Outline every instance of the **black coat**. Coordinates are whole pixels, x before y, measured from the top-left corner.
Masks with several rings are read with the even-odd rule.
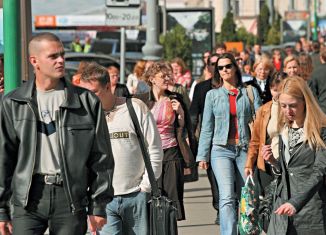
[[[309,85],[311,90],[316,98],[320,106],[324,113],[326,113],[326,84],[325,80],[326,70],[326,63],[322,64],[314,70],[311,76],[311,80],[309,81]]]
[[[114,195],[112,185],[114,162],[108,135],[107,126],[101,104],[98,98],[91,92],[71,84],[68,80],[62,79],[65,85],[66,98],[59,108],[55,122],[58,139],[58,148],[60,152],[60,169],[63,180],[63,185],[72,213],[84,210],[88,206],[88,214],[106,217],[105,205],[111,201]],[[37,135],[37,118],[38,110],[35,95],[35,78],[31,78],[20,87],[14,90],[3,97],[0,110],[0,214],[0,221],[8,220],[10,212],[8,205],[11,196],[11,201],[15,206],[26,207],[30,195],[30,187],[32,180],[36,155]]]
[[[321,158],[326,159],[326,153],[323,151],[316,151],[311,149],[307,143],[302,142],[297,144],[295,147],[288,163],[285,162],[285,149],[288,141],[283,134],[279,141],[280,151],[279,158],[282,173],[275,193],[274,210],[276,210],[279,206],[292,198],[299,197],[306,194],[307,180],[313,171],[315,160]],[[326,191],[325,187],[321,187],[318,192],[313,194],[311,198],[302,209],[297,212],[293,217],[281,216],[274,214],[273,212],[267,234],[273,234],[278,235],[282,234],[319,235],[325,235],[326,231],[325,215],[326,207]]]
[[[267,78],[266,84],[265,87],[265,91],[262,91],[262,90],[258,83],[256,78],[253,78],[253,79],[247,82],[244,83],[247,85],[251,85],[257,89],[259,93],[259,95],[262,101],[262,104],[264,104],[272,100],[272,97],[269,86],[270,82],[270,78]]]
[[[191,119],[193,132],[195,133],[200,120],[202,120],[202,117],[204,109],[206,95],[208,91],[212,89],[212,81],[211,79],[198,83],[195,87],[195,88],[191,105],[189,111]]]

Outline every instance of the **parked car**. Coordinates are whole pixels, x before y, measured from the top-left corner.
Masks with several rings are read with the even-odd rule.
[[[112,65],[116,66],[120,69],[120,63],[118,59],[108,55],[103,54],[89,53],[81,53],[67,52],[65,55],[65,59],[66,77],[70,79],[71,79],[78,69],[79,63],[82,61],[92,62],[96,62],[101,65],[105,67],[108,67]],[[130,73],[132,73],[130,69],[126,66],[125,70],[125,74],[126,78]]]

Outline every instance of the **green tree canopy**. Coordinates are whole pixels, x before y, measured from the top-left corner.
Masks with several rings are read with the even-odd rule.
[[[280,32],[273,26],[272,26],[269,31],[268,34],[266,44],[272,45],[276,45],[280,43]]]
[[[253,34],[248,32],[245,27],[240,27],[239,29],[238,27],[237,33],[237,37],[238,41],[242,41],[244,44],[253,46],[256,40],[256,36]]]
[[[268,6],[265,4],[264,4],[258,17],[257,28],[257,41],[259,44],[263,44],[266,43],[268,36],[269,29],[271,28],[270,24],[269,23],[269,18],[270,14]]]
[[[179,24],[177,24],[177,25],[165,34],[160,36],[160,42],[163,46],[163,50],[164,54],[163,56],[165,60],[170,60],[176,57],[182,58],[189,67],[191,70],[192,66],[192,57],[191,53],[192,49],[192,41],[188,35],[186,34],[186,30]]]
[[[201,15],[198,20],[194,26],[194,28],[207,28],[207,25],[210,25],[211,21],[211,15],[208,13]]]
[[[276,45],[280,43],[281,34],[280,29],[281,17],[279,13],[278,12],[273,20],[273,22],[272,27],[270,29],[268,33],[267,41],[266,43],[270,45]]]
[[[237,39],[236,29],[236,25],[233,18],[233,13],[230,11],[229,11],[226,16],[223,20],[221,27],[221,31],[220,38],[221,42],[230,41],[236,41]]]

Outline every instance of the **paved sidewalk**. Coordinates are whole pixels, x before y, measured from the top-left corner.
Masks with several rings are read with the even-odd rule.
[[[219,235],[219,226],[215,225],[214,222],[216,218],[216,212],[212,205],[212,199],[210,187],[209,182],[207,178],[206,171],[199,170],[199,179],[197,182],[189,183],[185,183],[185,191],[184,198],[186,217],[187,219],[184,221],[178,222],[178,229],[179,235],[199,235],[203,234],[208,235]],[[91,233],[87,233],[88,235]]]
[[[189,183],[185,183],[185,191],[184,198],[186,217],[185,221],[178,222],[178,227],[179,235],[198,235],[202,234],[209,235],[219,235],[219,226],[214,224],[216,217],[216,212],[212,205],[212,199],[210,187],[209,182],[207,178],[206,171],[200,170],[199,173],[199,179],[197,182]]]

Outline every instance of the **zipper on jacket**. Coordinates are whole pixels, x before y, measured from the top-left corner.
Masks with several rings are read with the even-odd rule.
[[[28,197],[32,182],[34,168],[35,166],[35,159],[36,145],[34,145],[33,163],[32,166],[32,176],[30,178],[28,186],[28,194],[25,198],[25,201],[24,206],[26,207],[28,203]],[[37,122],[37,117],[35,112],[30,103],[28,101],[27,103],[28,107],[30,108],[35,117],[35,118]]]
[[[286,164],[288,168],[288,165],[290,162],[293,156],[303,147],[305,143],[303,143],[305,142],[301,143],[301,145],[297,148],[295,152],[294,151],[292,155],[290,155],[290,157],[289,162]]]
[[[56,118],[55,122],[56,124],[56,129],[58,133],[58,139],[60,152],[59,156],[61,156],[62,166],[64,172],[64,176],[66,181],[69,204],[70,204],[72,213],[74,214],[76,209],[74,205],[73,204],[72,195],[69,185],[70,187],[69,180],[67,174],[67,168],[65,160],[63,147],[62,132],[60,131],[61,123],[61,109],[59,106],[59,110],[55,112]]]
[[[292,155],[291,157],[295,155],[304,145],[306,143],[303,142],[296,150]]]

